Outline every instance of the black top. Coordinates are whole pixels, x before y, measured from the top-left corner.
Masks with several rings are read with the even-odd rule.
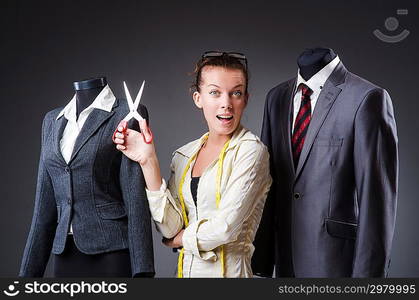
[[[197,190],[200,177],[192,177],[190,187],[192,196],[195,203],[196,206],[197,204]]]
[[[199,182],[200,177],[191,177],[191,181],[190,188],[194,203],[197,205],[197,190]],[[176,253],[178,249],[179,249],[183,248],[181,247],[177,248],[173,248],[172,251]]]

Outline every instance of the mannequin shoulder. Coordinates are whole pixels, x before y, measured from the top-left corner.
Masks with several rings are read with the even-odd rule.
[[[47,112],[44,117],[44,124],[45,122],[49,122],[55,120],[56,120],[60,113],[63,111],[64,107],[64,106],[60,107],[59,107]]]
[[[266,101],[269,103],[276,101],[279,101],[284,98],[284,95],[290,90],[294,88],[294,83],[296,79],[294,78],[293,78],[279,84],[269,90],[266,97]]]

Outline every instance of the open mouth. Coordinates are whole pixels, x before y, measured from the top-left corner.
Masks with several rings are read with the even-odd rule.
[[[221,121],[225,121],[225,122],[229,121],[233,119],[233,116],[231,115],[217,115],[217,118]]]

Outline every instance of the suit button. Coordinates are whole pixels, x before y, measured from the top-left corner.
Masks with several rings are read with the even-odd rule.
[[[295,193],[294,196],[295,199],[299,199],[300,198],[300,194],[299,193]]]
[[[71,202],[71,199],[68,199],[67,203],[70,204],[71,204],[72,200]]]
[[[67,165],[67,167],[65,167],[65,171],[66,173],[70,173],[70,169]]]

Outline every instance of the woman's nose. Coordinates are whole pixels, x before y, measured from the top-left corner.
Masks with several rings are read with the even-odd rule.
[[[230,108],[228,109],[232,108],[232,100],[230,96],[228,95],[223,95],[223,96],[221,100],[221,107],[224,108]]]

